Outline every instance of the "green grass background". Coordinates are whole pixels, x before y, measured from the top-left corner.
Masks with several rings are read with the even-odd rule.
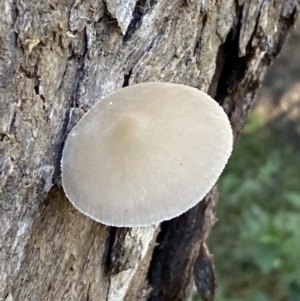
[[[217,209],[217,215],[218,221],[212,230],[208,243],[209,248],[214,257],[218,286],[216,301],[300,301],[300,157],[295,148],[288,143],[278,142],[283,140],[278,138],[276,133],[272,132],[263,116],[256,113],[252,113],[224,173],[219,182],[221,197]],[[193,301],[200,300],[196,294],[192,297]]]

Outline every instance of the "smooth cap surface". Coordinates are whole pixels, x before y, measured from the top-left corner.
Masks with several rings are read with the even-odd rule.
[[[93,219],[107,225],[116,226],[146,226],[176,217],[197,204],[208,192],[216,182],[227,162],[232,150],[232,132],[228,118],[221,107],[208,95],[194,88],[182,85],[166,83],[143,83],[124,88],[98,102],[77,124],[67,138],[62,157],[62,183],[67,196],[76,208]]]

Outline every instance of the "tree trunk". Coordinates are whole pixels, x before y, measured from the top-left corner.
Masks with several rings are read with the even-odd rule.
[[[1,0],[0,5],[0,173],[0,300],[66,300],[133,301],[137,300],[166,301],[186,300],[194,272],[199,294],[206,300],[213,300],[215,287],[212,263],[205,241],[215,220],[214,210],[219,195],[214,187],[206,198],[186,214],[157,226],[142,228],[115,228],[96,223],[73,208],[63,193],[60,183],[60,157],[67,133],[88,108],[105,96],[125,86],[148,81],[160,81],[181,83],[206,91],[220,103],[230,118],[235,138],[241,130],[258,88],[268,67],[279,52],[296,19],[299,9],[299,0],[207,0],[203,1],[187,0],[129,0],[125,1],[107,0],[102,1],[82,0]]]

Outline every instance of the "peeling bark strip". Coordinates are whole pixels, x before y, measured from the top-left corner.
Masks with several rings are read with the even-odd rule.
[[[134,291],[134,286],[130,291],[129,288],[132,278],[136,276],[142,268],[143,260],[149,248],[153,248],[156,237],[159,229],[155,226],[150,227],[122,228],[116,230],[115,240],[110,255],[110,263],[109,267],[110,279],[108,295],[107,300],[123,301],[127,293]],[[141,277],[138,281],[142,280],[144,276],[142,273]],[[135,286],[136,282],[131,284]]]
[[[256,91],[268,67],[279,52],[299,12],[299,0],[274,0],[184,1],[180,0],[140,1],[110,1],[45,0],[39,1],[1,0],[0,5],[0,227],[0,300],[107,300],[147,300],[166,301],[186,300],[194,264],[202,242],[207,236],[214,221],[214,209],[218,197],[215,189],[196,207],[177,219],[164,223],[158,239],[160,243],[152,255],[158,230],[153,228],[122,229],[113,237],[109,228],[95,222],[77,212],[65,198],[60,188],[52,183],[59,181],[61,151],[67,131],[75,119],[73,115],[85,111],[100,99],[124,86],[147,81],[162,81],[186,84],[207,91],[221,103],[230,117],[236,138],[242,128]]]
[[[119,26],[121,30],[124,36],[132,19],[133,12],[136,5],[137,0],[129,0],[125,1],[117,0],[105,0],[106,6],[108,11],[113,19],[116,19]]]
[[[212,301],[215,299],[216,289],[216,281],[214,272],[213,259],[209,252],[205,243],[201,243],[200,248],[199,254],[195,262],[194,269],[194,275],[195,283],[201,298],[206,301]]]

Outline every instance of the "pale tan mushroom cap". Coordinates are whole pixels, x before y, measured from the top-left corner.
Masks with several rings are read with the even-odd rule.
[[[100,101],[82,118],[69,135],[64,148],[62,162],[62,183],[67,196],[76,208],[93,219],[107,225],[118,226],[147,226],[176,217],[194,206],[203,198],[216,182],[227,162],[232,150],[232,131],[227,116],[217,102],[203,92],[187,86],[167,83],[143,83],[124,88]]]

